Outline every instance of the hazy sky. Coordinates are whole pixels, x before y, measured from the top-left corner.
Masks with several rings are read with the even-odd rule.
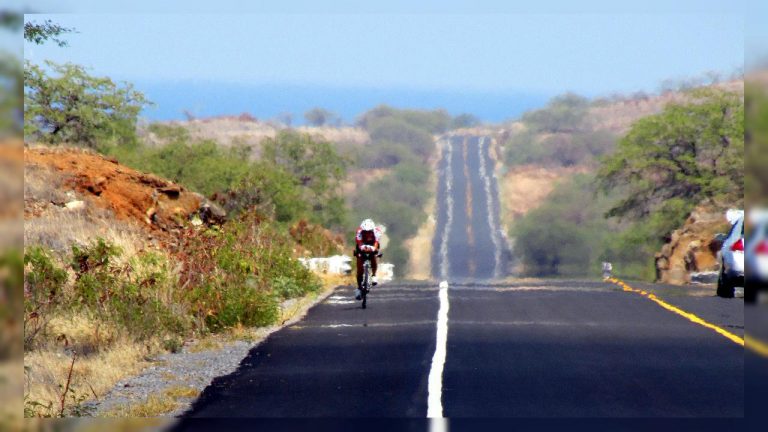
[[[26,16],[37,21],[49,18],[63,25],[77,28],[79,33],[67,36],[70,47],[25,45],[25,57],[37,63],[47,58],[58,62],[69,61],[91,67],[94,73],[119,79],[162,82],[209,81],[248,84],[295,84],[346,87],[390,87],[468,91],[520,91],[554,93],[570,90],[592,95],[616,91],[655,90],[663,79],[694,75],[710,70],[730,72],[744,64],[744,19],[742,13],[663,14],[656,11],[648,14],[361,14],[355,15],[319,14],[79,14]]]
[[[5,0],[4,4],[13,7],[23,7],[32,11],[61,13],[102,12],[192,12],[215,13],[229,11],[267,13],[279,12],[284,13],[342,13],[346,12],[369,13],[517,13],[525,12],[556,13],[590,12],[603,13],[641,12],[660,13],[680,12],[685,13],[707,12],[712,13],[745,13],[745,5],[763,0],[647,0],[627,1],[605,0],[547,0],[525,1],[493,0],[389,0],[385,2],[362,2],[358,0],[259,0],[255,1],[239,0],[133,0],[129,2],[122,2],[99,0]]]

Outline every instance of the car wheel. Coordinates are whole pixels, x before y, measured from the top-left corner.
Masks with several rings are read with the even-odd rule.
[[[753,283],[747,282],[744,288],[744,301],[747,303],[755,303],[757,298],[757,291],[756,287]]]
[[[725,274],[721,265],[721,270],[719,274],[716,293],[718,297],[727,298],[734,298],[734,287],[730,280]]]

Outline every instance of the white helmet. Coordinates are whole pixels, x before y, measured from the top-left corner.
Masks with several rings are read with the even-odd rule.
[[[373,221],[370,219],[364,219],[360,225],[361,230],[366,231],[372,231],[375,229],[375,225]]]

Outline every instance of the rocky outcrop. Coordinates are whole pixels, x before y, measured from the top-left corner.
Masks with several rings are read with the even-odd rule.
[[[693,211],[680,229],[673,232],[669,240],[655,256],[656,276],[658,282],[680,285],[691,283],[694,279],[699,280],[698,275],[702,273],[715,272],[719,270],[717,259],[718,244],[714,240],[715,234],[727,231],[728,227],[724,210],[705,206],[700,206]]]

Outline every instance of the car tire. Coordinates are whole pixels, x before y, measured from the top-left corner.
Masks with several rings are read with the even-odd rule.
[[[748,283],[745,284],[744,291],[744,301],[747,303],[755,303],[757,299],[757,290],[755,286],[748,282]]]
[[[734,286],[727,276],[725,274],[721,265],[721,270],[718,277],[717,288],[716,292],[717,296],[724,298],[734,298]]]

